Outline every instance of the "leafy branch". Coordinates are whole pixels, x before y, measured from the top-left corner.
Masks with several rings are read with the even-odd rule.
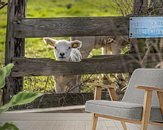
[[[0,9],[1,9],[8,5],[8,3],[6,2],[2,2],[4,1],[0,0]]]
[[[32,102],[37,98],[43,95],[43,94],[35,92],[30,92],[22,91],[24,92],[20,92],[12,97],[13,98],[9,101],[10,102],[2,106],[0,106],[0,113],[7,111],[10,107],[14,107],[15,106],[27,104]],[[4,86],[5,88],[5,78],[10,75],[11,71],[14,66],[14,64],[10,63],[12,64],[9,64],[6,66],[0,69],[0,88],[1,90]],[[14,124],[6,123],[2,126],[0,126],[0,130],[18,130],[18,129]]]

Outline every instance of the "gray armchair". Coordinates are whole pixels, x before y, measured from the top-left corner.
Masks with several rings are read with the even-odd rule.
[[[126,124],[124,123],[128,123],[141,124],[141,130],[147,130],[148,124],[156,125],[160,125],[163,126],[163,69],[146,69],[142,68],[134,71],[131,77],[125,94],[122,100],[123,101],[112,101],[100,100],[101,87],[99,86],[96,87],[95,96],[95,100],[91,100],[86,102],[85,106],[85,110],[93,113],[92,130],[96,130],[96,128],[98,117],[102,117],[111,119],[121,121],[124,130],[127,130]],[[112,94],[111,89],[109,89],[110,94]],[[115,97],[111,95],[112,99]]]

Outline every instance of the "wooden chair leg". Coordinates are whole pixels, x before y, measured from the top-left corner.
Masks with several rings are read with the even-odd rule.
[[[125,122],[121,121],[122,126],[124,130],[127,130],[127,126],[126,126]]]
[[[147,130],[148,124],[149,124],[150,116],[151,109],[152,95],[152,91],[145,91],[144,100],[143,113],[141,125],[141,130]]]
[[[158,97],[161,110],[161,111],[163,115],[163,92],[157,92]]]
[[[95,114],[96,113],[93,113],[92,126],[92,130],[96,130],[98,118]]]
[[[118,97],[114,88],[115,87],[109,86],[108,89],[109,94],[111,99],[111,101],[117,101],[118,99]],[[127,126],[126,126],[125,122],[121,121],[122,126],[124,130],[127,130]]]

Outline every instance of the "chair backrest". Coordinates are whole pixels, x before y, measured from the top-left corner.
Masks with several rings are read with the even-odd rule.
[[[155,69],[139,68],[141,69],[136,69],[133,73],[129,81],[128,86],[128,87],[124,96],[122,100],[122,101],[127,102],[143,104],[144,100],[144,91],[142,90],[136,89],[137,86],[147,86],[163,88],[163,69]],[[158,98],[156,94],[156,91],[153,95],[152,104],[152,106],[159,106]]]

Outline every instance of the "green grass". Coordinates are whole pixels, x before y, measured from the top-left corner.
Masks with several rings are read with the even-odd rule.
[[[34,0],[28,0],[27,2],[27,6],[26,17],[30,18],[34,18],[41,17],[39,18],[50,17],[67,17],[96,16],[112,16],[121,15],[113,8],[114,4],[111,0],[100,0],[102,1],[96,0],[47,0],[49,1],[41,0],[32,1]],[[42,41],[42,38],[34,38],[32,39],[26,39],[26,53],[25,53],[27,57],[36,57],[43,58],[43,57],[50,58],[48,57],[54,58],[52,49],[48,48]],[[0,11],[0,59],[0,64],[1,66],[4,62],[5,44],[6,27],[7,11],[7,6]],[[93,55],[94,54],[99,54],[99,51],[94,51]]]
[[[4,64],[5,52],[5,44],[6,30],[7,16],[7,11],[6,6],[4,9],[0,10],[0,67]]]
[[[114,0],[34,0],[27,0],[27,6],[26,17],[31,18],[35,18],[56,17],[69,17],[100,16],[115,16],[120,15],[118,11],[112,6],[116,6],[115,5],[112,1]],[[53,50],[43,43],[42,38],[30,38],[26,39],[26,43],[25,47],[26,47],[25,55],[26,57],[37,58],[54,58],[53,51]],[[52,77],[25,77],[24,83],[24,89],[29,90],[36,91],[53,92],[54,88],[55,87],[48,87],[54,85],[54,80],[53,82]],[[0,65],[1,67],[4,63],[5,45],[6,29],[7,9],[7,7],[6,7],[1,10],[0,11]],[[100,50],[93,50],[90,55],[97,55],[101,53]]]
[[[42,18],[47,17],[72,17],[91,16],[112,16],[119,15],[118,12],[115,11],[112,6],[113,6],[112,0],[101,0],[100,2],[97,0],[48,0],[48,2],[45,2],[45,0],[36,0],[34,3],[32,0],[28,0],[27,7],[27,17],[30,18],[34,18],[38,17]],[[29,57],[39,57],[39,58],[43,57],[50,58],[48,57],[54,58],[52,49],[47,47],[44,43],[43,43],[41,38],[37,39],[26,39],[26,56]],[[98,51],[93,51],[93,54],[100,54],[98,49]]]
[[[60,17],[79,16],[113,16],[118,15],[118,11],[117,13],[113,8],[113,4],[112,0],[74,0],[48,0],[48,2],[45,2],[45,0],[37,0],[34,2],[31,0],[28,1],[27,10],[27,17]],[[36,5],[38,6],[35,6]]]

